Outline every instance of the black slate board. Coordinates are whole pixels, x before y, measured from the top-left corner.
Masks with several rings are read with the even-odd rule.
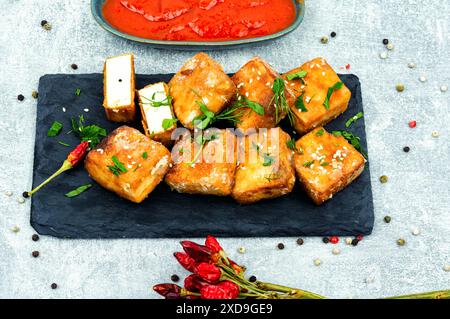
[[[211,234],[222,237],[276,237],[285,236],[368,235],[372,231],[374,219],[370,174],[368,167],[360,177],[346,189],[338,194],[330,201],[319,207],[315,206],[297,184],[291,195],[276,199],[265,201],[248,206],[241,206],[230,198],[196,196],[172,192],[164,183],[160,184],[145,202],[139,205],[131,203],[102,188],[90,179],[82,166],[66,173],[41,190],[32,200],[31,224],[39,234],[65,238],[180,238],[199,237]],[[70,128],[70,118],[83,114],[87,122],[100,125],[110,132],[120,125],[107,121],[102,108],[103,88],[101,74],[81,75],[47,75],[40,78],[33,183],[34,187],[57,170],[72,147],[61,146],[57,141],[62,141],[74,146],[79,142],[73,134],[65,134]],[[353,93],[347,112],[327,126],[328,130],[345,129],[345,121],[359,111],[363,110],[359,78],[353,75],[341,75],[342,80]],[[173,75],[137,75],[137,87],[143,87],[150,83],[169,80]],[[360,136],[363,149],[367,149],[364,120],[360,119],[351,127],[351,131]],[[65,198],[65,193],[87,183],[93,183],[93,188],[74,199]],[[63,134],[52,138],[47,137],[47,130],[55,119],[64,124]],[[81,95],[76,97],[75,90],[81,88]]]

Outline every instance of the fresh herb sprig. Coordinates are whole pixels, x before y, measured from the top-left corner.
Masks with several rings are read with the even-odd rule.
[[[47,134],[48,137],[54,137],[58,135],[61,131],[64,125],[57,121],[54,121],[48,131]]]
[[[343,83],[341,82],[336,82],[333,86],[328,89],[327,96],[323,104],[325,106],[326,110],[329,110],[330,106],[329,104],[330,100],[331,97],[334,92],[342,88],[343,87]]]
[[[149,105],[153,107],[170,106],[172,105],[172,101],[173,99],[169,94],[164,100],[160,101],[157,101],[156,98],[156,94],[165,94],[165,92],[154,92],[152,95],[152,97],[150,99],[144,96],[141,96],[142,99],[146,101],[141,104],[148,105]]]
[[[349,143],[367,159],[368,159],[368,156],[366,152],[362,150],[362,148],[360,142],[360,137],[359,137],[348,131],[340,130],[342,131],[332,131],[332,133],[333,135],[338,137],[341,136],[345,138]]]
[[[275,105],[275,119],[277,124],[280,120],[280,116],[282,113],[286,113],[292,126],[294,123],[294,119],[295,115],[288,105],[285,93],[285,83],[283,79],[279,77],[279,78],[275,79],[272,89],[274,95],[269,105]]]
[[[345,125],[347,128],[351,126],[352,124],[358,120],[363,117],[363,112],[358,112],[358,113],[354,115],[354,116],[347,120],[347,123],[346,121]]]
[[[73,198],[78,196],[92,187],[92,184],[89,184],[81,186],[74,190],[66,194],[64,195],[69,198]]]
[[[287,147],[293,151],[301,155],[302,153],[303,155],[303,151],[300,147],[300,149],[297,148],[295,139],[291,138],[293,139],[288,140],[286,143]]]
[[[215,134],[213,134],[209,136],[201,135],[196,138],[195,142],[200,145],[200,149],[199,150],[192,161],[188,164],[191,166],[193,166],[200,156],[206,143],[210,141],[212,141],[218,139],[218,136]],[[184,154],[184,149],[183,152]]]
[[[112,156],[112,160],[114,164],[114,166],[109,165],[108,168],[115,176],[118,176],[124,173],[127,173],[128,171],[124,165],[124,164],[120,162],[116,155]]]
[[[162,123],[162,126],[165,131],[169,130],[171,128],[177,123],[178,123],[178,119],[173,119],[173,118],[171,119],[164,119]]]
[[[72,129],[75,134],[80,137],[81,141],[87,141],[90,143],[90,147],[92,148],[98,145],[100,141],[100,139],[107,136],[106,130],[96,125],[90,125],[86,126],[85,120],[83,115],[80,115],[78,121],[73,118],[71,119]]]

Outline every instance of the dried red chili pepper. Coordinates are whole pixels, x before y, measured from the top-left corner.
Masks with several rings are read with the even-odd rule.
[[[192,258],[197,262],[210,262],[212,259],[212,251],[207,247],[203,245],[200,245],[194,242],[190,241],[182,241],[181,244],[185,252]]]
[[[188,254],[181,252],[177,252],[173,254],[182,267],[189,271],[194,273],[195,272],[196,264],[195,260],[188,255]]]
[[[207,263],[200,263],[196,268],[196,274],[202,279],[208,282],[209,283],[217,283],[221,278],[222,274],[222,270],[218,267],[214,265]]]
[[[30,197],[55,178],[64,172],[69,170],[73,168],[79,164],[84,158],[87,155],[89,147],[89,142],[83,142],[77,146],[67,157],[60,169],[56,172],[40,185],[30,192],[25,192],[24,195],[29,195],[25,197]]]
[[[232,299],[234,299],[238,298],[240,291],[240,290],[239,286],[232,282],[228,281],[222,281],[217,285],[223,288],[229,292]]]
[[[205,242],[205,246],[209,248],[212,252],[217,253],[218,253],[224,250],[223,249],[216,238],[214,236],[210,235],[209,234],[206,238]]]
[[[194,292],[200,292],[201,289],[206,286],[211,285],[201,279],[201,277],[195,274],[193,274],[185,278],[184,284],[184,288],[189,291]]]
[[[222,287],[213,285],[211,285],[203,288],[202,288],[200,292],[202,299],[232,299],[231,293],[227,290]]]
[[[166,297],[169,295],[173,297],[174,295],[178,295],[181,299],[181,295],[182,289],[180,286],[173,284],[158,284],[153,287],[153,290],[157,293],[165,297]]]
[[[244,269],[239,265],[232,260],[228,258],[228,260],[230,264],[236,273],[236,274],[240,274],[244,272]]]

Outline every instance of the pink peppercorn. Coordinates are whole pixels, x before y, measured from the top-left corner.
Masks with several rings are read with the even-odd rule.
[[[415,128],[417,124],[417,122],[413,120],[414,121],[410,121],[409,123],[409,127],[411,128]]]
[[[335,236],[331,236],[333,237],[329,237],[331,238],[329,239],[332,244],[337,244],[339,241],[339,237]]]
[[[363,238],[363,236],[361,235],[359,235],[355,238],[359,241],[361,241]]]

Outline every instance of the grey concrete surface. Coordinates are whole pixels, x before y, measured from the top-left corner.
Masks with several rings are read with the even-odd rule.
[[[333,246],[323,244],[319,238],[307,238],[303,246],[296,246],[296,238],[254,239],[226,239],[221,242],[234,258],[248,267],[250,273],[264,280],[302,288],[334,298],[372,298],[450,288],[450,272],[445,272],[444,267],[450,264],[449,115],[449,93],[440,92],[440,85],[450,85],[449,40],[450,3],[446,1],[313,0],[308,2],[305,20],[298,30],[281,40],[251,48],[211,52],[212,56],[222,63],[227,71],[232,72],[254,55],[260,55],[283,72],[317,56],[324,56],[336,69],[350,62],[350,72],[357,74],[362,82],[376,218],[374,233],[355,248],[340,242],[341,255],[331,254]],[[0,5],[0,120],[0,298],[156,298],[150,287],[154,284],[168,281],[173,273],[185,275],[172,257],[172,252],[179,250],[178,240],[62,240],[46,237],[37,242],[31,240],[33,230],[29,223],[30,203],[19,204],[17,200],[23,190],[30,188],[31,183],[36,109],[36,102],[30,97],[41,75],[48,73],[72,73],[70,63],[78,63],[78,73],[100,72],[105,57],[131,51],[136,55],[136,68],[139,73],[175,72],[192,53],[158,50],[117,38],[101,29],[90,15],[89,0],[1,0]],[[378,57],[386,50],[380,41],[388,37],[396,47],[384,61]],[[319,38],[335,30],[339,34],[326,45],[321,44]],[[44,31],[40,26],[41,19],[47,19],[53,26],[52,31]],[[388,184],[379,184],[378,177],[384,174],[389,176]],[[401,82],[407,87],[403,93],[396,92],[395,85]],[[406,123],[414,118],[418,123],[416,129],[410,129]],[[401,237],[407,241],[406,247],[398,247],[395,241]],[[386,225],[382,218],[387,214],[392,215],[392,222]],[[275,249],[278,242],[284,242],[287,248],[282,251]],[[31,257],[32,250],[39,250],[42,255],[36,259]],[[314,258],[320,258],[324,263],[319,267],[313,265]],[[21,103],[16,98],[21,92],[27,99]],[[238,254],[237,249],[246,246],[247,254]],[[401,151],[406,144],[412,148],[408,154]],[[49,288],[54,281],[60,286],[56,291]],[[415,69],[407,68],[409,61],[418,64]],[[422,234],[414,236],[411,230],[417,227]],[[423,74],[428,80],[423,84],[417,79]],[[17,234],[10,231],[16,225],[22,229]],[[437,139],[430,134],[436,130],[441,134]],[[8,191],[14,192],[10,198],[4,194]]]

